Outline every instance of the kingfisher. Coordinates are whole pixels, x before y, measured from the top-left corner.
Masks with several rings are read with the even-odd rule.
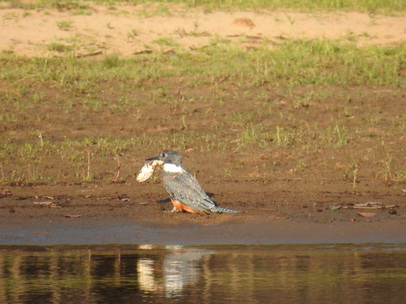
[[[174,206],[171,212],[181,212],[185,211],[190,213],[201,214],[224,213],[237,213],[237,211],[217,206],[209,197],[203,189],[195,177],[184,169],[182,163],[182,156],[174,150],[165,150],[158,156],[146,159],[147,162],[156,161],[161,162],[163,174],[162,172],[163,183],[166,190],[167,191]]]

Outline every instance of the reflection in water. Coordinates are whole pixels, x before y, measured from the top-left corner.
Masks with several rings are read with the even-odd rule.
[[[68,246],[42,247],[0,246],[0,303],[193,303],[370,303],[403,303],[406,296],[406,245],[393,246],[327,245],[321,246],[309,245],[233,246],[221,246],[200,248],[176,246],[102,246],[78,247]]]
[[[198,262],[206,255],[210,252],[206,250],[196,250],[191,252],[176,252],[168,254],[164,258],[162,275],[165,288],[165,296],[170,297],[170,296],[181,295],[183,288],[188,285],[195,285],[197,282],[200,274],[200,270],[198,266]]]
[[[193,249],[186,250],[181,247],[183,246],[165,246],[169,250],[165,255],[162,260],[155,261],[151,258],[139,259],[137,263],[138,282],[141,290],[149,292],[158,291],[163,292],[166,297],[180,296],[184,287],[188,285],[193,285],[197,283],[200,273],[198,265],[199,261],[206,255],[211,253],[211,251],[202,249]],[[154,274],[157,268],[160,272],[158,276]],[[146,248],[152,249],[150,246]]]

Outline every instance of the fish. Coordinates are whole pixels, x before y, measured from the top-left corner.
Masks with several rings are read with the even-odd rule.
[[[141,183],[149,179],[153,174],[155,172],[161,168],[163,163],[162,161],[158,160],[149,160],[151,161],[146,161],[142,168],[140,170],[136,178],[137,182]]]

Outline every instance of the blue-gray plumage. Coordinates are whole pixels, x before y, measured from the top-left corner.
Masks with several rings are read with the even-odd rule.
[[[225,208],[219,207],[212,201],[200,185],[194,176],[193,176],[184,169],[182,165],[182,158],[180,154],[171,150],[164,150],[159,156],[148,159],[149,160],[160,160],[163,164],[163,174],[162,172],[164,186],[169,195],[174,206],[173,212],[177,211],[180,212],[185,211],[193,213],[209,214],[212,213],[236,213],[237,211]]]

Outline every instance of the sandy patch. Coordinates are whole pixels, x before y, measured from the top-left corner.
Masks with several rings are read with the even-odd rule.
[[[60,11],[52,9],[29,10],[9,8],[0,8],[0,49],[13,51],[20,55],[37,56],[48,56],[73,51],[78,55],[83,54],[100,53],[107,54],[111,53],[126,56],[153,49],[171,49],[179,47],[186,49],[198,48],[220,39],[228,39],[248,48],[263,43],[272,45],[284,39],[320,39],[324,38],[351,41],[362,47],[370,45],[388,45],[406,42],[406,16],[393,16],[371,15],[356,12],[338,13],[307,13],[276,11],[255,12],[243,11],[234,12],[218,11],[206,13],[201,9],[183,9],[175,6],[170,11],[158,12],[145,5],[130,6],[126,5],[117,5],[113,9],[103,6],[93,6],[86,14],[76,15],[69,11]]]

